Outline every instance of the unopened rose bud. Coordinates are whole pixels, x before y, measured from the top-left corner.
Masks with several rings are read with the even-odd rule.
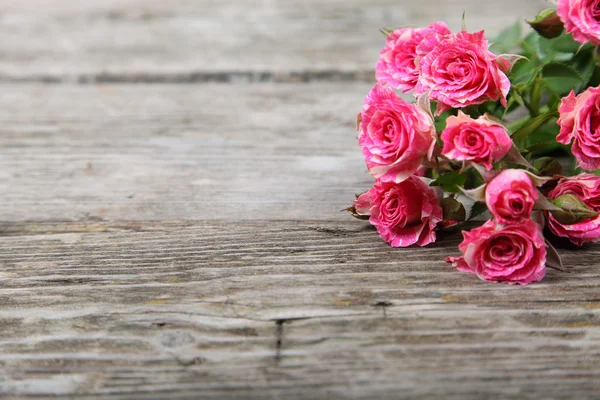
[[[560,18],[557,13],[555,9],[546,9],[538,14],[533,21],[527,21],[531,27],[539,33],[543,37],[548,39],[552,39],[557,37],[564,31],[564,26]]]
[[[562,224],[568,225],[577,223],[587,219],[598,217],[598,212],[595,211],[588,208],[582,200],[574,194],[569,193],[557,197],[551,200],[551,203],[561,208],[561,210],[551,210],[550,212],[555,219]]]

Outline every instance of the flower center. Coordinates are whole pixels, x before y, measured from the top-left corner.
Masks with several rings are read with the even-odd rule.
[[[524,206],[522,200],[523,199],[517,198],[513,198],[515,199],[511,199],[509,203],[512,210],[517,211],[517,212],[522,213]]]
[[[600,1],[596,0],[592,3],[591,11],[592,9],[592,16],[596,21],[600,21]]]
[[[518,263],[523,253],[522,244],[519,240],[508,236],[500,236],[493,239],[490,243],[489,252],[486,258],[486,262],[491,269],[501,269],[507,267],[512,267]]]
[[[600,110],[598,109],[598,105],[596,105],[595,112],[592,112],[590,116],[590,127],[591,133],[595,136],[599,136],[600,134]]]
[[[482,155],[485,151],[485,138],[476,130],[470,127],[465,127],[461,133],[459,143],[455,143],[456,147],[469,154],[474,155]]]

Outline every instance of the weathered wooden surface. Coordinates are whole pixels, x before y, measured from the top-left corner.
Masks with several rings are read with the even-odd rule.
[[[446,19],[455,30],[465,9],[470,29],[487,27],[494,33],[508,20],[529,17],[548,4],[543,1],[368,1],[189,1],[84,1],[0,1],[0,117],[0,395],[9,398],[233,398],[264,399],[363,398],[474,398],[596,398],[600,389],[600,246],[588,246],[583,250],[561,249],[565,264],[575,267],[570,275],[551,270],[544,281],[526,288],[487,284],[450,268],[442,259],[456,252],[459,235],[445,234],[437,244],[423,249],[392,249],[382,242],[372,228],[339,212],[354,195],[371,184],[356,143],[353,119],[372,80],[372,67],[382,42],[376,28]],[[265,80],[263,84],[206,84],[210,81]],[[152,85],[113,84],[143,80]],[[96,81],[113,82],[102,85],[73,85]]]
[[[0,4],[0,79],[8,80],[89,81],[283,81],[342,79],[372,79],[372,69],[383,42],[378,28],[428,24],[434,20],[445,20],[454,31],[460,28],[462,13],[466,12],[468,28],[472,30],[486,29],[493,35],[508,23],[531,16],[550,4],[544,0],[513,0],[495,1],[459,0],[451,1],[429,0],[373,0],[366,3],[362,0],[169,0],[87,0],[78,2],[71,0],[2,0]]]
[[[359,111],[370,84],[315,84],[304,85],[126,85],[94,87],[62,85],[0,86],[0,131],[3,149],[1,155],[4,168],[0,168],[0,190],[4,197],[0,204],[0,220],[83,219],[87,218],[156,220],[167,219],[348,219],[338,211],[348,206],[355,193],[368,189],[371,183],[357,141],[355,114]]]
[[[9,394],[95,394],[113,398],[128,396],[160,398],[198,394],[218,398],[306,398],[325,397],[388,398],[430,396],[461,399],[494,396],[572,398],[573,394],[595,394],[600,380],[600,300],[597,289],[600,279],[596,261],[600,248],[591,246],[584,252],[564,251],[565,263],[578,266],[571,276],[551,270],[545,282],[526,288],[483,284],[473,277],[453,271],[441,260],[458,241],[456,234],[427,249],[392,249],[376,239],[376,234],[363,223],[318,220],[293,223],[266,221],[243,222],[219,221],[195,223],[163,222],[4,224],[3,232],[0,343],[4,375],[0,390]]]

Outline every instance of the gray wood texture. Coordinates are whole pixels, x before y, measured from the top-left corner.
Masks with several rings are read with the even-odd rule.
[[[460,29],[463,10],[469,30],[485,29],[493,36],[509,23],[529,17],[551,4],[544,0],[505,0],[501,1],[455,0],[373,0],[366,2],[362,0],[147,0],[1,0],[0,5],[0,29],[3,39],[0,45],[0,80],[89,81],[283,81],[372,79],[372,70],[382,44],[381,27],[416,26],[426,25],[435,20],[445,20],[454,31]]]
[[[357,141],[356,115],[371,84],[312,83],[306,84],[264,85],[123,85],[98,87],[61,85],[0,86],[0,119],[3,151],[0,156],[5,168],[0,168],[0,191],[4,194],[0,205],[0,220],[84,219],[89,217],[114,220],[213,219],[348,219],[339,211],[349,205],[355,193],[368,189],[371,184]]]
[[[600,315],[598,246],[590,246],[584,251],[562,251],[566,263],[577,267],[571,275],[551,270],[544,282],[525,288],[486,284],[452,269],[441,259],[459,243],[456,234],[427,249],[393,249],[377,239],[375,232],[363,223],[320,220],[295,222],[265,220],[261,221],[164,222],[8,223],[3,228],[0,347],[4,373],[0,388],[6,394],[83,394],[109,398],[207,397],[212,398],[414,398],[424,395],[455,399],[488,397],[543,398],[570,398],[596,395],[600,376]]]
[[[600,389],[600,245],[559,250],[572,273],[550,270],[544,281],[526,288],[485,283],[450,268],[443,257],[456,253],[460,235],[447,233],[433,246],[392,250],[369,225],[338,211],[371,183],[357,145],[354,118],[371,83],[374,63],[383,41],[376,28],[446,19],[455,30],[465,9],[470,30],[487,27],[494,34],[506,23],[532,16],[548,4],[543,1],[326,1],[89,0],[85,1],[0,1],[0,225],[0,398],[181,399],[316,399],[480,398],[551,399],[598,398]]]

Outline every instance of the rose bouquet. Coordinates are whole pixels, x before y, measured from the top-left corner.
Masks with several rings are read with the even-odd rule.
[[[560,257],[547,238],[562,237],[578,246],[600,240],[600,60],[600,15],[595,0],[559,0],[557,9],[545,10],[529,23],[534,30],[522,39],[520,21],[506,29],[490,45],[482,32],[471,33],[464,27],[455,34],[441,21],[427,27],[384,30],[385,43],[376,66],[377,84],[367,95],[357,119],[360,146],[370,173],[375,179],[374,187],[359,195],[349,209],[355,217],[368,220],[392,247],[433,244],[440,229],[463,229],[464,239],[458,248],[462,255],[446,258],[458,270],[475,274],[483,280],[525,285],[543,279],[547,267],[562,269]],[[467,232],[464,223],[486,217],[490,218],[482,225]],[[414,101],[406,101],[398,92],[413,93]]]

